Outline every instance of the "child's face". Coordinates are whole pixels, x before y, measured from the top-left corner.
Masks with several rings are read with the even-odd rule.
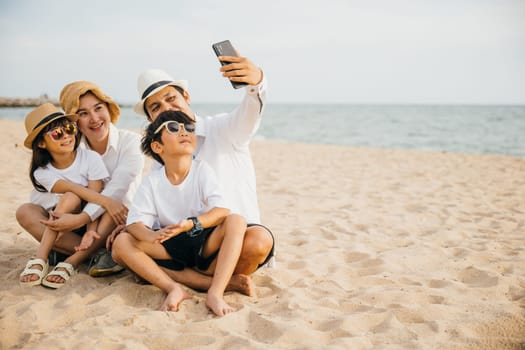
[[[47,150],[52,154],[57,153],[65,153],[72,152],[75,148],[75,143],[77,132],[77,127],[76,123],[69,121],[65,121],[60,125],[58,125],[45,132],[43,136],[43,141],[40,142],[39,147],[43,148]]]
[[[185,155],[192,155],[195,149],[196,142],[195,129],[195,124],[191,123],[185,124],[174,121],[167,121],[160,125],[156,133],[161,131],[162,148],[162,152],[158,154],[164,159],[165,156],[172,155],[176,155],[180,156]]]

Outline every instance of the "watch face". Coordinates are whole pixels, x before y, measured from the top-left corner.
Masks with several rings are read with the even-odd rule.
[[[197,221],[193,224],[195,224],[195,228],[201,230],[202,230],[202,226],[199,220],[197,219],[194,220]]]
[[[197,230],[201,230],[203,229],[201,224],[197,217],[192,217],[189,219],[191,219],[194,225],[194,229]]]

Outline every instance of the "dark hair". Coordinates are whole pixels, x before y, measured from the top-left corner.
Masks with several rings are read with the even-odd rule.
[[[30,172],[29,170],[30,179],[35,189],[40,192],[47,192],[46,188],[39,183],[34,176],[35,171],[39,168],[45,166],[50,163],[53,158],[47,149],[39,147],[39,143],[44,140],[44,134],[50,130],[56,127],[65,125],[69,121],[66,117],[62,117],[53,121],[44,127],[35,138],[32,144],[32,155],[30,165]],[[75,138],[75,144],[74,149],[78,149],[77,148],[80,142],[80,136],[78,133]]]
[[[148,125],[144,131],[144,134],[141,141],[141,148],[143,153],[148,156],[152,157],[160,163],[164,165],[164,162],[160,156],[152,150],[151,145],[155,141],[162,144],[161,138],[163,130],[162,130],[156,134],[154,133],[157,128],[163,123],[167,121],[174,121],[185,124],[194,124],[194,122],[185,112],[168,110],[161,113],[159,115],[153,122]]]
[[[184,89],[182,87],[173,85],[166,85],[172,87],[176,90],[183,96],[184,96]],[[144,103],[143,106],[144,111],[148,120],[151,120],[151,116],[150,116],[148,111],[146,107],[146,103]],[[146,99],[147,101],[147,98]]]

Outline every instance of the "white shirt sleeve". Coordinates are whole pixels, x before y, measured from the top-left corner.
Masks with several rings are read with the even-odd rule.
[[[87,164],[88,168],[87,176],[87,180],[91,181],[94,180],[102,180],[107,181],[109,178],[109,174],[103,161],[100,155],[96,152],[87,150],[83,150],[86,154],[86,159],[84,160]]]
[[[250,141],[257,131],[259,127],[266,98],[267,83],[265,76],[258,85],[254,86],[248,85],[245,89],[246,93],[240,105],[233,111],[227,114],[215,116],[216,123],[211,131],[217,133],[223,137],[227,137],[231,144],[238,146],[246,145]]]
[[[55,184],[60,178],[57,173],[53,172],[49,168],[45,167],[40,167],[35,170],[34,175],[35,178],[37,182],[41,184],[50,194],[52,189]]]
[[[41,185],[45,187],[48,192],[52,192],[54,186],[58,180],[64,180],[85,186],[87,186],[87,181],[92,180],[106,180],[109,176],[108,172],[99,154],[93,151],[78,148],[74,162],[67,169],[56,169],[50,164],[44,167],[38,168],[35,172],[35,178]]]
[[[120,133],[117,152],[118,154],[118,162],[117,166],[110,175],[110,179],[106,184],[101,194],[119,201],[123,201],[131,185],[136,179],[142,175],[144,164],[144,157],[141,152],[140,143],[140,135],[133,133],[127,132],[125,133]],[[85,207],[83,211],[89,215],[92,221],[96,219],[105,212],[105,208],[93,203],[88,203]]]
[[[152,173],[144,178],[135,195],[128,214],[126,225],[130,225],[137,222],[141,222],[148,227],[152,228],[156,228],[158,220],[158,214],[155,203],[155,195],[154,187],[151,180],[155,177]]]
[[[217,177],[215,173],[211,167],[206,163],[201,161],[199,163],[200,171],[198,171],[199,176],[198,183],[200,184],[202,193],[201,192],[201,197],[206,206],[206,212],[214,208],[229,208],[224,197]]]

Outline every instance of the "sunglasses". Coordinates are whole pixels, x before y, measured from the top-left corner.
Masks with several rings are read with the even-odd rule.
[[[179,132],[183,128],[186,132],[190,133],[194,133],[195,131],[195,124],[189,123],[185,123],[185,124],[177,122],[178,121],[167,121],[163,123],[154,131],[154,135],[161,131],[164,126],[170,134],[174,134]]]
[[[73,136],[77,134],[77,125],[74,123],[67,123],[67,124],[53,128],[45,133],[50,136],[53,141],[60,141],[66,134],[69,135]]]

